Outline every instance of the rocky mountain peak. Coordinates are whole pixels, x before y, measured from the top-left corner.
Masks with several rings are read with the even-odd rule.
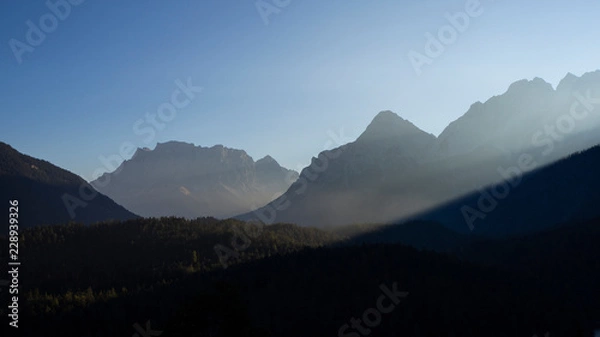
[[[280,166],[278,162],[273,158],[269,155],[266,156],[256,161],[256,165],[259,166],[275,166],[279,167]]]
[[[536,77],[532,80],[525,79],[512,83],[507,90],[507,94],[512,94],[527,95],[533,92],[546,91],[554,91],[552,85],[541,78]]]
[[[385,142],[383,143],[399,141],[401,138],[410,137],[421,134],[428,135],[423,131],[421,130],[409,121],[404,119],[391,111],[387,110],[379,112],[366,129],[357,140],[358,143],[371,142]]]

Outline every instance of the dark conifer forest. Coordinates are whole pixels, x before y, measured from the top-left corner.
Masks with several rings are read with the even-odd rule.
[[[444,253],[407,246],[390,239],[380,242],[368,234],[349,237],[320,230],[283,224],[263,226],[232,220],[220,221],[210,217],[193,220],[172,217],[100,223],[89,226],[77,224],[34,227],[23,232],[21,237],[22,263],[28,266],[20,277],[24,282],[21,289],[26,300],[22,320],[28,323],[21,329],[31,336],[111,336],[135,333],[134,322],[145,328],[148,321],[153,331],[165,331],[161,336],[275,336],[334,335],[354,317],[362,320],[364,311],[375,307],[382,286],[405,293],[391,311],[367,319],[380,322],[372,327],[363,324],[340,334],[353,337],[362,332],[380,336],[482,336],[541,335],[548,331],[554,336],[585,336],[594,326],[599,315],[600,249],[600,219],[567,224],[542,233],[510,239],[487,239],[461,240],[452,247],[443,246]],[[220,262],[214,244],[220,242],[225,249],[227,269]],[[231,243],[236,236],[247,241]],[[237,254],[226,255],[228,249]]]

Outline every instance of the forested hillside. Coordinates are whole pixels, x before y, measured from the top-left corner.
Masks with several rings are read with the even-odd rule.
[[[30,336],[44,336],[47,331],[59,336],[101,336],[130,335],[136,332],[135,325],[163,332],[162,336],[332,336],[355,336],[362,328],[351,326],[353,316],[363,320],[363,313],[375,305],[384,288],[407,294],[395,303],[391,312],[381,314],[379,323],[361,327],[378,336],[412,335],[417,336],[530,336],[551,331],[553,336],[585,336],[593,329],[598,312],[595,296],[588,296],[600,279],[600,266],[593,257],[598,255],[598,222],[574,223],[560,231],[502,241],[452,242],[451,254],[441,254],[396,244],[390,239],[383,245],[372,237],[369,244],[315,229],[282,224],[263,227],[234,220],[162,218],[105,223],[88,226],[74,224],[31,228],[22,233],[22,290],[24,299],[23,330]],[[219,260],[215,246],[230,254],[226,268]],[[550,245],[561,247],[557,252],[547,249]],[[423,228],[431,229],[437,226],[424,224]]]

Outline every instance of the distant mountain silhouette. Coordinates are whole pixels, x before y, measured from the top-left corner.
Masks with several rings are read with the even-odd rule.
[[[296,172],[283,168],[272,158],[268,156],[255,162],[245,151],[227,148],[221,145],[206,148],[187,143],[173,141],[158,144],[154,150],[138,149],[132,158],[124,162],[115,172],[106,174],[92,182],[97,189],[140,215],[148,217],[171,216],[180,216],[190,218],[209,216],[224,218],[264,205],[282,194],[298,176]]]
[[[109,220],[124,220],[138,217],[104,195],[97,193],[94,197],[94,190],[85,180],[74,174],[49,163],[20,153],[7,144],[0,142],[0,198],[6,203],[2,214],[8,212],[8,200],[18,200],[19,204],[18,220],[21,228],[42,225],[67,223],[71,221],[80,222],[86,224]],[[68,204],[75,216],[72,218],[68,209]],[[82,197],[81,191],[83,191],[85,197]]]
[[[569,73],[555,89],[542,79],[524,80],[513,83],[505,93],[491,98],[484,103],[477,102],[461,117],[449,125],[438,137],[428,134],[392,112],[386,111],[379,113],[356,141],[332,150],[322,152],[302,172],[298,181],[292,185],[284,195],[257,211],[240,215],[243,220],[259,220],[267,223],[288,222],[309,226],[327,227],[361,223],[387,222],[414,215],[483,187],[503,180],[497,169],[513,166],[522,154],[530,156],[534,162],[523,170],[528,172],[600,143],[600,70],[577,77]]]

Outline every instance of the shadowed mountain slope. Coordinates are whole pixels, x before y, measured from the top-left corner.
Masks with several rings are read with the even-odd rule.
[[[600,145],[580,153],[576,154],[533,172],[523,175],[518,175],[515,167],[507,168],[506,180],[499,184],[493,185],[416,216],[417,219],[439,222],[458,233],[473,234],[494,237],[503,237],[540,231],[561,223],[584,220],[600,216],[600,165]]]
[[[37,225],[58,224],[74,221],[88,224],[108,220],[124,220],[138,217],[106,196],[98,193],[82,178],[74,174],[49,163],[20,153],[7,144],[0,142],[0,198],[6,203],[2,210],[8,219],[8,200],[18,200],[18,217],[20,227],[28,227]],[[69,209],[74,213],[72,218]]]

